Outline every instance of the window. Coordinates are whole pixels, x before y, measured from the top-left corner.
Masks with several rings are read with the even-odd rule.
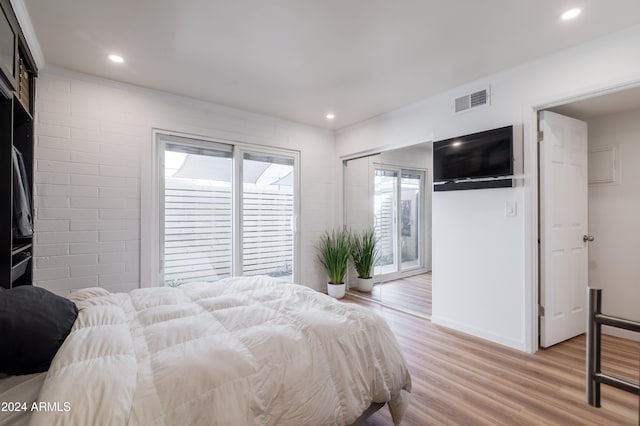
[[[234,275],[271,275],[294,281],[297,240],[295,225],[297,206],[296,166],[298,153],[292,152],[259,149],[237,144],[226,144],[164,134],[157,134],[159,166],[159,258],[160,284],[173,286],[192,281],[213,281]]]

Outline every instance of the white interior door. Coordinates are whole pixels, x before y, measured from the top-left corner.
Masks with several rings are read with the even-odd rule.
[[[539,130],[543,131],[540,145],[540,303],[542,307],[540,318],[540,346],[547,347],[585,332],[586,322],[586,289],[588,285],[588,248],[584,236],[588,235],[588,174],[587,123],[548,111],[542,111],[539,116]]]

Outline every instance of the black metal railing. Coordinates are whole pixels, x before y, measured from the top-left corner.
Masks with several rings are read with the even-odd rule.
[[[626,379],[603,373],[601,370],[601,346],[602,342],[601,335],[602,324],[635,332],[640,332],[640,322],[637,322],[625,319],[602,314],[601,310],[602,300],[602,289],[598,289],[588,288],[588,306],[589,310],[587,336],[586,341],[586,398],[588,403],[595,407],[601,407],[600,396],[600,385],[604,384],[615,387],[634,394],[640,396],[640,384]]]

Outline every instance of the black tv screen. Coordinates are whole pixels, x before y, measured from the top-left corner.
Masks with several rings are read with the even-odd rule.
[[[513,126],[505,127],[436,142],[433,145],[433,182],[446,182],[466,179],[500,177],[513,175]]]

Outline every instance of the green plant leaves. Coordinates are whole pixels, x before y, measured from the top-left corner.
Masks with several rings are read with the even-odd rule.
[[[345,278],[347,271],[349,259],[351,259],[360,278],[372,278],[374,265],[379,257],[379,251],[377,247],[377,241],[373,228],[359,233],[353,233],[343,230],[337,230],[327,231],[321,236],[319,245],[317,246],[319,252],[318,257],[328,274],[330,283],[337,284],[344,283]]]
[[[379,256],[379,252],[377,248],[377,241],[373,228],[359,233],[350,234],[350,255],[355,268],[360,278],[371,278],[373,274],[373,268]]]
[[[342,230],[338,231],[334,230],[330,232],[327,231],[321,236],[318,248],[319,252],[318,257],[328,273],[330,283],[337,284],[343,283],[346,275],[350,255],[349,232]]]

